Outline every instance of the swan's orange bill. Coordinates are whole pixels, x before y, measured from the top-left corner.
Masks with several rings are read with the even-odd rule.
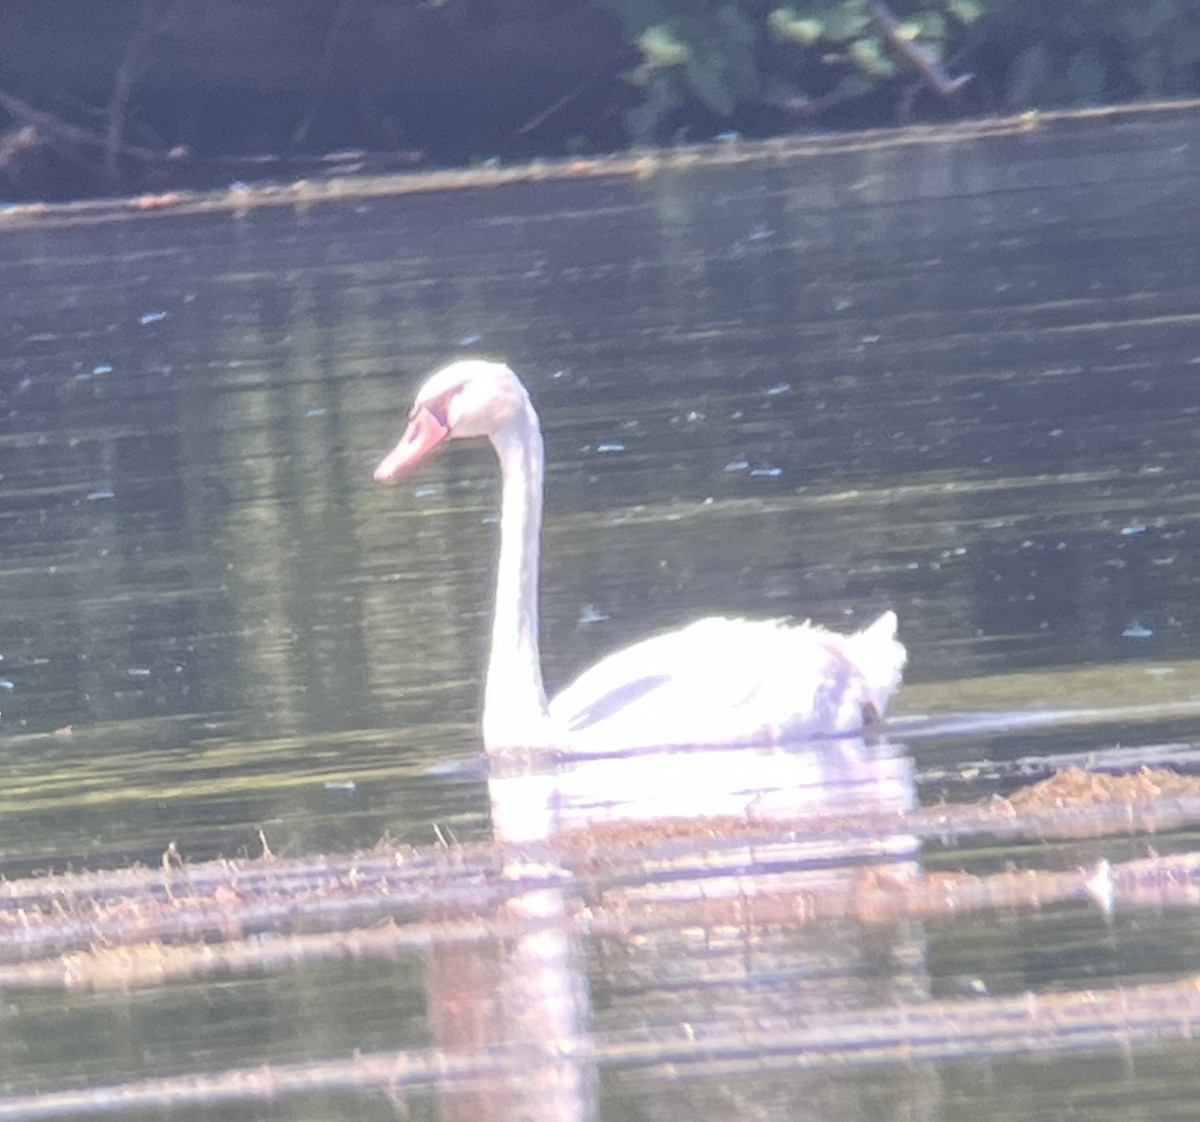
[[[419,407],[411,419],[398,444],[378,465],[374,473],[374,481],[381,483],[394,483],[411,467],[439,445],[449,434],[449,429],[427,408]]]

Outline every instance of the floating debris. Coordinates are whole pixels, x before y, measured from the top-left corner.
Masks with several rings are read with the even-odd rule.
[[[790,392],[791,388],[790,383],[785,382],[781,382],[767,389],[766,396],[778,396]]]
[[[140,316],[140,324],[146,325],[162,321],[167,317],[167,312],[163,311],[146,312]]]
[[[578,622],[579,627],[587,626],[608,620],[610,615],[599,612],[594,605],[589,603],[584,605],[581,610]]]
[[[1139,522],[1134,522],[1122,528],[1120,532],[1121,536],[1130,537],[1139,535],[1147,531],[1146,525]]]
[[[1041,781],[1019,789],[1007,798],[990,805],[998,813],[1029,813],[1043,811],[1056,812],[1067,806],[1081,809],[1099,806],[1125,807],[1134,802],[1143,802],[1150,806],[1159,797],[1194,797],[1200,794],[1200,781],[1195,777],[1181,774],[1168,768],[1143,766],[1135,772],[1124,774],[1095,771],[1080,767],[1068,767]]]
[[[99,501],[110,500],[115,497],[115,492],[110,489],[98,489],[86,495],[86,501],[92,502]]]
[[[1139,621],[1135,620],[1121,632],[1122,637],[1138,639],[1146,639],[1151,638],[1154,634],[1153,630],[1145,626]]]
[[[461,337],[458,341],[458,347],[471,347],[477,345],[482,342],[482,334],[473,333]]]
[[[176,192],[170,192],[162,194],[138,196],[129,203],[135,210],[151,210],[178,205],[184,201],[184,196]]]
[[[747,470],[750,467],[748,461],[742,460],[738,460],[727,463],[724,469],[725,472],[734,472]]]
[[[327,414],[327,409],[324,407],[316,407],[309,409],[306,413],[306,417],[311,418],[322,417]]]
[[[324,783],[324,789],[331,792],[348,793],[357,793],[357,786],[354,780],[329,780]]]
[[[127,669],[127,675],[132,678],[146,678],[150,677],[152,672],[150,668],[146,667],[131,667]]]
[[[617,442],[610,442],[606,443],[602,443],[598,445],[596,451],[601,454],[610,453],[617,453],[625,451],[625,444]]]
[[[1113,915],[1115,904],[1115,883],[1111,864],[1107,858],[1100,860],[1092,872],[1083,883],[1088,894],[1106,916]]]
[[[766,467],[755,468],[750,471],[751,477],[769,477],[774,478],[782,475],[782,469],[774,466],[768,466]]]
[[[413,496],[419,499],[432,497],[438,493],[438,487],[433,485],[423,485],[414,489]]]

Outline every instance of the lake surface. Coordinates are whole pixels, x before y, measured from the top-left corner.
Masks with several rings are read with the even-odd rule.
[[[926,806],[1009,793],[1022,773],[1115,750],[1195,769],[1200,686],[1200,229],[1195,108],[706,150],[465,180],[441,190],[345,183],[326,197],[245,194],[153,210],[122,206],[0,215],[0,768],[0,871],[8,878],[224,858],[352,853],[380,842],[488,844],[492,807],[479,770],[447,768],[479,755],[477,723],[499,495],[487,448],[452,446],[399,489],[370,482],[426,371],[457,355],[503,356],[522,375],[542,416],[548,469],[542,605],[543,661],[550,690],[617,645],[708,613],[795,617],[849,630],[894,607],[910,659],[889,745],[869,760]],[[771,1047],[811,1016],[920,1000],[1037,994],[1173,979],[1194,970],[1200,943],[1190,911],[1100,909],[1085,900],[932,920],[843,918],[815,931],[780,930],[749,943],[660,932],[651,943],[593,939],[529,952],[566,988],[586,977],[585,1018],[557,1025],[600,1050],[546,1097],[495,1116],[642,1118],[836,1118],[1185,1117],[1199,1089],[1194,1048],[1171,1034],[1121,1053],[1111,1037],[1075,1053],[936,1054],[914,1063],[845,1058],[821,1068],[811,1040]],[[415,1048],[453,1056],[453,992],[480,960],[436,941],[419,953],[192,977],[154,989],[5,989],[0,1117],[35,1117],[28,1095]],[[977,849],[893,846],[908,868],[998,870],[1015,861],[1062,870],[1193,847],[1190,826],[1167,837],[1047,844],[983,840]],[[235,1116],[392,1116],[388,1098],[323,1087],[267,1106],[249,1096]],[[685,1065],[673,1052],[633,1053],[706,1017],[742,1032],[743,1046]],[[532,892],[507,920],[552,926],[563,900]],[[414,1116],[470,1117],[460,1098],[410,1100]],[[525,977],[492,964],[478,986],[519,990]],[[1087,711],[1060,727],[1039,720],[1046,710]]]

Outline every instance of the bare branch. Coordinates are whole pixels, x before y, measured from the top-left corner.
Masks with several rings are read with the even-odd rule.
[[[118,173],[117,160],[125,149],[123,144],[127,107],[138,77],[144,68],[146,47],[165,27],[173,14],[174,0],[167,0],[167,9],[160,14],[160,0],[143,0],[134,34],[128,45],[115,74],[113,92],[106,111],[106,126],[104,142],[104,174],[110,182],[115,181]]]
[[[905,35],[895,15],[882,0],[870,0],[869,7],[872,15],[889,43],[919,71],[929,86],[943,97],[950,97],[975,76],[971,72],[952,77],[938,59],[928,50],[917,42]]]
[[[36,109],[10,93],[0,90],[0,107],[16,120],[35,127],[51,146],[67,155],[75,155],[78,148],[106,150],[109,139],[90,130],[69,123],[53,115]],[[168,157],[163,151],[118,142],[117,152],[145,161],[161,161]]]

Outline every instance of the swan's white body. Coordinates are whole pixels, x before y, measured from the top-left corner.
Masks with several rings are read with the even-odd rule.
[[[895,637],[896,617],[888,611],[863,631],[843,636],[812,625],[711,617],[616,651],[583,673],[548,703],[544,692],[538,647],[538,580],[544,451],[537,416],[521,382],[506,365],[465,359],[439,370],[421,386],[401,441],[374,471],[377,482],[394,482],[446,438],[486,437],[496,450],[502,472],[501,543],[482,725],[485,750],[546,747],[587,754],[684,745],[765,745],[818,736],[854,736],[880,717],[899,684],[906,653]]]

